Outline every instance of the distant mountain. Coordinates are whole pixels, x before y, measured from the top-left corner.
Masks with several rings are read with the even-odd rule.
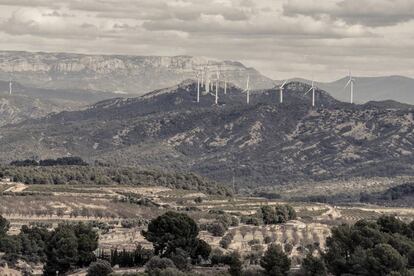
[[[214,105],[214,94],[202,94],[200,103],[196,103],[196,84],[190,80],[177,86],[153,92],[137,98],[105,100],[80,111],[63,112],[42,118],[0,128],[0,161],[5,162],[32,157],[45,158],[75,155],[91,161],[98,160],[114,164],[146,168],[159,168],[172,171],[193,171],[216,180],[227,182],[234,176],[240,185],[279,185],[291,182],[366,176],[388,176],[414,174],[413,144],[414,118],[411,110],[390,108],[386,105],[352,105],[338,101],[322,90],[317,90],[317,108],[311,108],[311,94],[304,95],[310,86],[299,82],[289,82],[286,87],[284,104],[279,104],[279,92],[275,90],[252,91],[250,105],[246,105],[246,95],[234,85],[229,85],[228,93],[224,95],[222,86],[219,92],[219,106]]]
[[[401,76],[390,76],[386,77],[354,77],[356,81],[355,86],[355,102],[360,103],[365,103],[369,101],[377,101],[392,100],[403,103],[414,104],[414,79]],[[337,99],[343,101],[349,101],[350,97],[349,88],[345,89],[344,88],[349,79],[347,76],[331,83],[317,83],[318,87],[328,92]],[[306,80],[305,83],[309,83],[312,81]]]
[[[195,78],[194,69],[209,67],[211,77],[215,78],[218,66],[222,71],[222,78],[241,86],[245,87],[247,78],[249,74],[251,87],[261,89],[273,87],[274,81],[262,75],[253,68],[248,68],[239,62],[214,60],[202,57],[180,56],[169,57],[149,56],[103,55],[90,55],[59,53],[45,53],[11,52],[0,52],[0,79],[7,80],[11,78],[26,86],[51,89],[90,90],[120,93],[127,93],[140,95],[146,92],[172,86],[188,78]]]
[[[17,82],[12,82],[12,95],[9,95],[9,82],[4,81],[0,81],[0,126],[7,124],[16,124],[28,119],[39,118],[45,116],[50,113],[57,113],[66,110],[76,110],[84,108],[89,105],[102,100],[110,98],[119,97],[119,95],[111,93],[104,93],[96,91],[86,91],[70,89],[50,89],[32,88],[24,86]]]

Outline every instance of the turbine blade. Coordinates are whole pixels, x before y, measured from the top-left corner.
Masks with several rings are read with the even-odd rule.
[[[343,89],[347,88],[350,83],[351,83],[352,79],[350,79],[344,87]]]
[[[311,87],[304,95],[308,94],[311,90],[312,92],[313,87]]]

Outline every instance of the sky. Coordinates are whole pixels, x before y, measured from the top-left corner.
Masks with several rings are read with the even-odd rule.
[[[350,69],[355,76],[403,75],[414,78],[414,0],[202,0],[0,0],[0,50],[12,50],[57,52],[71,52],[93,54],[169,55],[189,55],[240,61],[277,80],[300,77],[322,81],[330,81],[343,77]]]

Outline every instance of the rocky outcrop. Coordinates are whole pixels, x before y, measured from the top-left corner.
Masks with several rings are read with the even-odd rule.
[[[181,56],[168,57],[152,56],[95,55],[68,54],[62,53],[38,53],[16,52],[0,52],[0,79],[5,79],[11,78],[25,85],[43,88],[62,89],[72,88],[114,92],[138,94],[174,85],[188,78],[195,78],[195,69],[210,68],[210,75],[215,77],[217,67],[222,71],[222,77],[240,86],[245,86],[247,76],[249,75],[252,88],[262,89],[274,87],[273,81],[263,76],[252,68],[248,68],[238,62],[213,60],[201,57]]]

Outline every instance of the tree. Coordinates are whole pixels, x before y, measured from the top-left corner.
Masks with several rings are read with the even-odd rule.
[[[74,229],[67,225],[60,225],[54,232],[49,241],[46,253],[47,257],[47,261],[44,270],[44,275],[56,275],[58,271],[60,275],[69,271],[74,268],[74,265],[78,262],[79,258],[78,253],[78,242],[75,234],[73,230]]]
[[[235,276],[241,276],[242,274],[242,263],[240,254],[236,251],[230,254],[229,265],[229,271],[230,275]]]
[[[97,249],[98,245],[98,241],[99,237],[97,233],[92,229],[92,225],[88,225],[80,223],[74,227],[74,231],[78,241],[78,255],[79,257],[78,262],[78,266],[86,266],[97,259],[93,252]]]
[[[327,275],[327,271],[326,266],[322,258],[315,257],[311,254],[309,254],[303,259],[301,268],[304,276],[325,276]]]
[[[10,225],[9,221],[2,216],[0,214],[0,239],[1,237],[6,235],[9,229]]]
[[[270,244],[267,250],[261,260],[260,264],[266,271],[268,276],[283,276],[288,274],[290,268],[291,262],[287,255],[285,254],[280,246],[275,244]]]
[[[391,245],[387,244],[378,244],[371,250],[369,250],[369,255],[367,260],[370,270],[371,270],[370,275],[389,275],[392,271],[399,272],[403,272],[403,271],[407,264],[407,260],[399,254],[397,250],[394,249]]]
[[[342,225],[333,228],[331,237],[327,238],[326,247],[326,251],[323,258],[330,272],[335,275],[351,274],[364,275],[388,275],[392,273],[403,273],[412,267],[414,261],[411,257],[411,252],[414,252],[414,240],[410,228],[411,226],[398,219],[391,217],[382,217],[375,221],[371,221],[361,220],[353,225]]]
[[[75,225],[65,224],[61,224],[50,234],[50,238],[47,242],[47,247],[45,251],[46,255],[46,264],[44,268],[44,275],[56,275],[57,270],[61,274],[65,273],[77,267],[88,266],[91,262],[95,260],[95,256],[93,252],[97,247],[98,236],[89,224],[88,226],[81,223]]]
[[[95,262],[91,263],[87,271],[87,276],[106,276],[112,273],[113,271],[111,265],[108,261],[102,260],[98,260]]]
[[[147,231],[142,231],[143,236],[149,241],[153,243],[154,250],[156,255],[160,255],[162,257],[170,257],[175,251],[178,248],[182,249],[194,257],[194,248],[198,247],[200,240],[197,238],[199,230],[197,224],[190,217],[185,214],[173,212],[170,211],[154,219],[149,223]]]

